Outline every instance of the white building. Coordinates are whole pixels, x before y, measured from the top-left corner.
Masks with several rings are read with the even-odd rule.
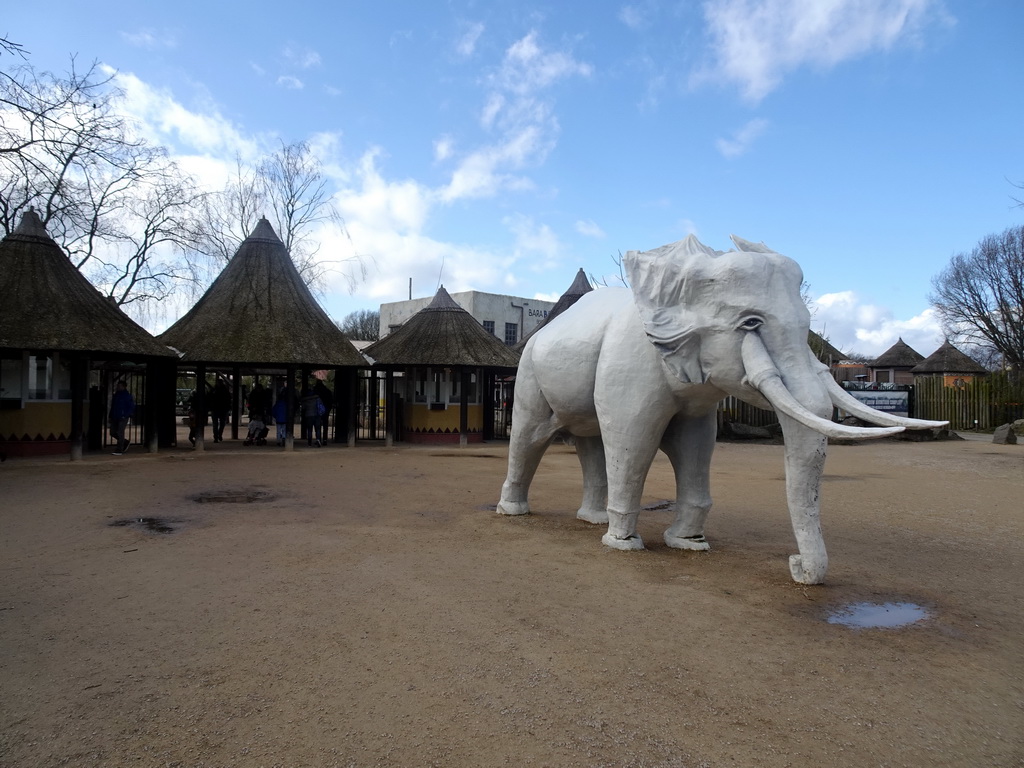
[[[543,322],[555,304],[547,301],[473,291],[451,293],[452,298],[487,330],[508,345],[513,345]],[[380,308],[380,333],[382,338],[428,305],[434,297],[424,297],[416,299],[382,304]]]

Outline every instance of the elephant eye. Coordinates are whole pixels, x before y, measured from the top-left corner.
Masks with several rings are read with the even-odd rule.
[[[752,316],[743,320],[739,326],[739,330],[750,331],[756,330],[765,322],[761,317]]]

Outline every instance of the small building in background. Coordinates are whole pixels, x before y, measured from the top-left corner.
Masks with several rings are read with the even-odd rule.
[[[128,440],[157,450],[158,379],[173,381],[173,353],[132,320],[112,300],[102,295],[72,263],[48,233],[38,215],[30,208],[15,230],[0,241],[0,374],[0,452],[15,456],[69,453],[72,460],[81,459],[84,447],[101,448],[115,379],[124,380],[135,401],[136,410]],[[173,398],[162,405],[173,410]]]
[[[914,380],[912,369],[924,360],[924,356],[912,348],[899,338],[897,342],[867,366],[870,372],[871,382],[881,384],[912,385]]]
[[[988,374],[985,368],[946,340],[934,353],[917,364],[910,372],[915,376],[941,376],[945,387],[962,387],[976,378]]]
[[[405,323],[364,350],[364,355],[378,368],[388,372],[384,393],[386,399],[387,441],[397,438],[411,442],[458,443],[479,442],[493,435],[495,377],[513,374],[518,364],[518,354],[488,331],[452,298],[442,286],[428,305],[407,319]]]
[[[507,346],[513,346],[543,323],[555,306],[553,302],[475,291],[463,291],[447,295],[489,333]],[[419,298],[404,301],[385,303],[380,306],[380,339],[393,332],[420,311],[432,303],[435,298]]]

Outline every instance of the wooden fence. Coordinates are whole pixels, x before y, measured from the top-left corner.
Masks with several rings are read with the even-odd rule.
[[[920,418],[934,420],[949,420],[951,430],[991,430],[1001,425],[1024,417],[1024,382],[1013,382],[1006,373],[995,373],[966,383],[960,387],[946,387],[943,376],[919,377],[915,379],[914,412],[910,415]]]

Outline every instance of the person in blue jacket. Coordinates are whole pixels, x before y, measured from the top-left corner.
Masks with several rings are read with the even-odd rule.
[[[277,425],[277,445],[281,446],[285,445],[287,434],[287,430],[288,400],[291,396],[291,390],[286,386],[279,391],[277,399],[273,407],[272,412],[273,417]]]
[[[123,379],[118,381],[116,390],[112,397],[109,417],[111,437],[116,441],[116,449],[112,455],[122,455],[128,448],[130,442],[126,435],[128,424],[135,412],[135,402],[127,387],[126,383]]]

